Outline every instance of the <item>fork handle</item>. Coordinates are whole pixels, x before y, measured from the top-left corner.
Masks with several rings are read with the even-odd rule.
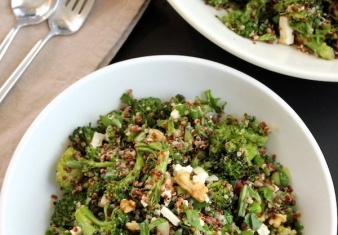
[[[17,23],[8,33],[0,45],[0,62],[6,52],[9,46],[13,40],[15,36],[19,30],[19,29],[23,26]]]
[[[28,67],[35,57],[43,47],[50,38],[54,35],[52,31],[50,31],[50,32],[37,42],[31,50],[23,60],[16,69],[0,88],[0,104],[11,89]]]

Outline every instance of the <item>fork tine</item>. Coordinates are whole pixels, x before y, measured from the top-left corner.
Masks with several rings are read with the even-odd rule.
[[[81,8],[79,12],[79,14],[86,15],[88,15],[95,1],[96,0],[85,0],[85,1]]]
[[[85,0],[77,0],[74,5],[72,9],[75,13],[79,13],[80,14],[82,8],[85,3]]]

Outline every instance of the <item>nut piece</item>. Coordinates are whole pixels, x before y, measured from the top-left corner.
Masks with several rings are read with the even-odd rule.
[[[181,170],[180,172],[179,170],[174,178],[175,182],[178,184],[185,190],[195,199],[200,202],[202,202],[206,201],[208,197],[207,196],[208,189],[205,185],[200,182],[193,182],[190,178],[190,173],[186,171]]]
[[[133,232],[134,231],[138,231],[140,230],[139,225],[137,222],[133,221],[131,222],[127,222],[126,225],[125,225],[128,230]]]
[[[121,210],[125,213],[128,213],[134,210],[136,206],[136,204],[133,200],[129,200],[123,199],[122,201],[121,199],[120,206]]]
[[[149,129],[149,137],[152,139],[156,142],[163,142],[161,141],[165,140],[165,136],[164,133],[157,129]]]
[[[274,227],[279,227],[281,223],[282,223],[286,222],[286,215],[279,214],[275,214],[274,217],[275,218],[271,218],[269,221],[269,224],[273,226]]]

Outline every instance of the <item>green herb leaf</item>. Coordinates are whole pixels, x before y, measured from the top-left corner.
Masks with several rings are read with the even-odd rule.
[[[249,213],[245,216],[244,220],[247,225],[252,229],[255,231],[256,231],[261,227],[262,223],[254,213]]]

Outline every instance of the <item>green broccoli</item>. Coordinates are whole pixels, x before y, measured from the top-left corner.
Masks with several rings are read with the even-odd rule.
[[[67,164],[68,161],[76,161],[76,158],[81,155],[81,153],[72,147],[69,147],[62,155],[57,164],[56,171],[56,180],[63,190],[68,191],[72,191],[84,176],[84,174],[81,169],[75,168],[70,168]]]
[[[70,144],[70,146],[84,154],[85,152],[86,147],[90,145],[92,138],[96,130],[96,128],[92,127],[90,123],[89,124],[88,126],[79,127],[74,130],[71,136],[69,136]]]
[[[230,29],[239,35],[247,38],[251,38],[256,41],[274,42],[277,39],[273,24],[268,20],[268,16],[265,15],[268,11],[265,9],[270,6],[268,4],[269,0],[248,0],[245,6],[238,9],[236,8],[230,8],[227,13],[221,19],[224,24]]]
[[[71,235],[71,234],[70,230],[68,230],[62,227],[50,227],[45,233],[45,235]]]
[[[231,181],[233,181],[237,179],[241,179],[246,177],[250,179],[254,179],[257,175],[258,174],[258,170],[255,166],[251,164],[242,156],[236,157],[238,156],[232,155],[224,155],[220,160],[216,166],[215,164],[215,171],[219,173],[222,177],[229,179]]]
[[[118,207],[114,208],[110,216],[106,215],[106,217],[104,221],[99,220],[89,209],[87,206],[84,205],[76,210],[75,215],[76,223],[80,226],[82,230],[84,235],[103,235],[107,234],[126,235],[130,233],[124,229],[125,224],[129,221],[130,214],[125,213]]]
[[[222,7],[230,1],[226,0],[207,0],[206,2],[210,5],[215,7],[218,8]]]
[[[223,110],[226,103],[218,104],[219,98],[214,98],[212,95],[210,90],[208,90],[204,92],[205,99],[203,99],[197,96],[193,102],[180,103],[175,106],[174,109],[179,112],[179,117],[186,116],[187,116],[193,120],[198,119],[204,119],[206,114],[213,112],[219,113],[223,113]]]
[[[54,231],[62,229],[67,230],[68,230],[73,228],[75,219],[74,214],[76,210],[80,205],[84,205],[86,202],[87,198],[87,194],[84,192],[77,192],[73,194],[69,192],[65,192],[60,199],[55,202],[54,211],[51,217],[51,222],[49,230]]]
[[[97,162],[93,160],[82,157],[80,152],[72,147],[68,147],[59,160],[57,164],[56,171],[56,180],[63,190],[68,191],[72,191],[76,186],[82,182],[85,176],[85,173],[90,171],[93,169],[100,169],[115,166],[116,164],[115,158],[111,161]]]
[[[71,169],[79,169],[83,172],[87,172],[95,168],[103,168],[112,167],[116,165],[116,159],[112,159],[111,161],[107,161],[99,162],[89,159],[85,159],[84,157],[80,157],[74,160],[70,160],[66,161],[66,166]]]
[[[138,178],[144,165],[144,160],[142,155],[137,150],[136,157],[136,161],[134,166],[132,170],[130,170],[126,176],[122,179],[119,181],[115,181],[115,180],[107,182],[106,187],[106,189],[104,193],[107,199],[111,201],[112,202],[119,202],[123,199],[125,199],[128,197],[132,187],[133,182],[135,182]]]
[[[169,163],[170,157],[170,149],[168,144],[164,143],[156,142],[147,144],[143,143],[137,143],[135,146],[138,151],[139,152],[147,154],[151,154],[152,159],[155,163],[155,167],[149,171],[149,175],[145,183],[146,185],[150,185],[151,187],[145,194],[148,200],[148,204],[152,207],[157,205],[160,201],[161,193],[161,187],[163,183],[165,176],[165,172]]]
[[[316,1],[312,3],[305,1],[307,2],[294,3],[291,7],[287,7],[282,14],[290,19],[290,27],[295,30],[296,42],[298,44],[303,45],[309,49],[315,55],[325,59],[331,60],[335,58],[335,53],[333,48],[327,45],[326,38],[331,38],[334,33],[336,33],[334,29],[331,28],[329,21],[323,22],[323,6],[320,1]],[[297,11],[292,10],[297,8]],[[305,4],[308,7],[304,7]]]
[[[233,202],[235,196],[233,192],[232,185],[225,181],[221,179],[218,180],[218,181],[211,183],[207,185],[208,189],[208,195],[216,210],[228,210],[230,206]]]
[[[155,127],[157,124],[157,120],[161,117],[166,117],[170,114],[171,108],[170,104],[167,102],[162,102],[162,100],[158,98],[148,97],[150,98],[143,98],[138,100],[131,98],[130,94],[124,93],[120,98],[122,102],[130,107],[130,123],[136,123],[140,125],[140,126],[145,124],[148,127]]]

